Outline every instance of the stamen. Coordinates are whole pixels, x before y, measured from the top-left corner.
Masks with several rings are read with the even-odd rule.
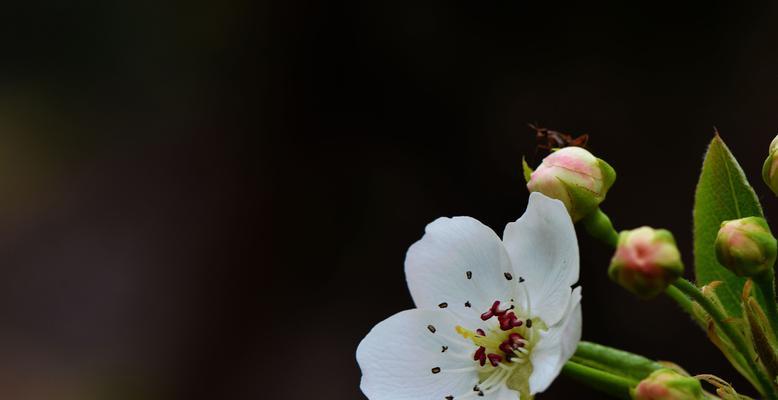
[[[476,351],[473,357],[474,362],[475,361],[479,361],[480,366],[484,366],[486,361],[486,348],[482,346],[480,346]]]
[[[481,319],[485,321],[491,318],[496,315],[496,316],[500,316],[505,314],[508,310],[500,310],[499,307],[501,302],[498,300],[493,303],[493,304],[488,311],[482,314],[481,315]]]
[[[500,324],[500,328],[505,331],[511,330],[512,328],[522,326],[523,322],[519,320],[513,312],[508,312],[498,317],[498,319]]]
[[[497,367],[502,360],[502,356],[501,356],[497,354],[491,353],[487,355],[487,357],[490,363],[493,367]]]

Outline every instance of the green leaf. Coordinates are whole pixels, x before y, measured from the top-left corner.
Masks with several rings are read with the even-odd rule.
[[[693,216],[694,222],[694,254],[696,282],[700,287],[715,280],[724,282],[716,291],[721,304],[729,316],[741,316],[740,298],[745,278],[738,277],[718,263],[715,253],[715,240],[722,221],[752,216],[763,217],[761,206],[753,189],[749,184],[740,166],[720,137],[717,133],[710,144],[704,160],[702,170],[696,190]]]

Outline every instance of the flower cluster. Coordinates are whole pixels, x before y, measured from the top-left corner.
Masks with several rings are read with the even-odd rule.
[[[618,232],[601,206],[617,175],[611,166],[579,146],[554,149],[534,171],[524,161],[524,174],[530,194],[525,215],[506,226],[502,239],[486,226],[469,217],[440,218],[427,226],[423,237],[409,248],[404,265],[408,286],[417,309],[400,312],[377,324],[358,345],[357,359],[362,371],[361,389],[370,400],[488,399],[497,400],[530,399],[547,388],[560,372],[615,397],[642,400],[740,400],[748,398],[737,393],[727,381],[709,374],[690,376],[680,367],[581,340],[581,288],[576,286],[579,273],[579,257],[574,222],[614,250],[607,272],[612,281],[644,300],[665,293],[687,312],[713,343],[764,399],[778,400],[778,312],[774,267],[778,252],[778,241],[773,237],[756,194],[736,160],[717,134],[708,149],[695,195],[694,216],[694,256],[696,284],[685,279],[682,257],[671,231],[645,226]],[[772,142],[763,169],[764,182],[778,195],[778,137]],[[718,397],[704,391],[701,380],[713,386]]]

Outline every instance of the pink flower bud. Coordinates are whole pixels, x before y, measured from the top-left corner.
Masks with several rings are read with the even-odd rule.
[[[692,377],[684,376],[670,369],[661,369],[656,371],[640,382],[634,390],[633,397],[636,400],[701,400],[706,398],[699,381]]]
[[[539,192],[549,197],[563,201],[572,219],[576,222],[594,211],[604,199],[608,190],[615,180],[615,172],[607,163],[595,157],[585,149],[578,147],[565,147],[547,156],[536,170],[532,172],[527,184],[528,189],[532,192]]]
[[[683,266],[680,255],[672,235],[669,231],[661,229],[657,230],[649,227],[642,227],[637,229],[620,232],[617,248],[610,265],[608,273],[612,280],[642,298],[651,298],[665,290],[667,286],[679,277],[683,271]]]
[[[769,227],[764,219],[759,217],[748,217],[740,219],[722,222],[715,243],[717,259],[723,265],[739,276],[755,276],[772,269],[778,250],[778,244],[770,231]]]

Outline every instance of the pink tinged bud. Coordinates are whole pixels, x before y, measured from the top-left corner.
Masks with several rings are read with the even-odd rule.
[[[763,165],[762,172],[762,177],[767,186],[778,196],[778,135],[772,141],[769,147],[768,156]]]
[[[615,172],[607,163],[595,157],[585,149],[578,147],[566,147],[556,151],[545,158],[537,169],[531,173],[527,186],[530,192],[539,192],[549,197],[563,201],[572,219],[576,222],[593,212],[604,199],[608,190],[615,180]]]
[[[748,217],[736,220],[726,221],[721,224],[715,243],[717,259],[724,266],[737,275],[752,277],[772,269],[778,252],[778,243],[771,233],[769,227],[764,219],[759,217]]]
[[[637,229],[620,232],[617,248],[612,260],[608,271],[610,278],[626,289],[642,298],[651,298],[662,292],[683,273],[683,266],[680,255],[672,235],[669,231],[661,229],[657,230],[649,227],[642,227]]]
[[[634,390],[633,397],[636,400],[701,400],[706,398],[699,381],[692,377],[684,376],[670,369],[661,369],[654,372],[638,384]]]

